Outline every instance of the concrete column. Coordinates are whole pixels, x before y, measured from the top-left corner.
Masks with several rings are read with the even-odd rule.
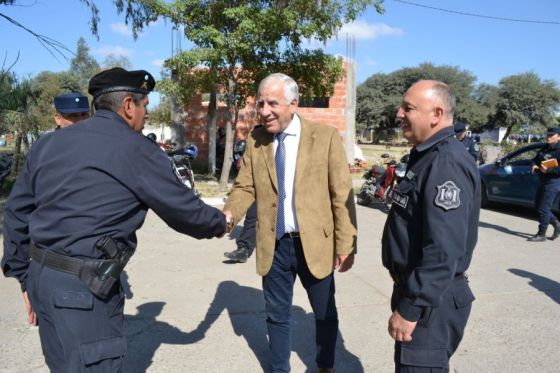
[[[356,93],[355,70],[354,62],[349,61],[345,62],[347,67],[346,72],[346,96],[345,119],[345,129],[344,134],[346,155],[347,159],[350,164],[354,164],[354,145],[356,142],[355,118],[356,108]]]

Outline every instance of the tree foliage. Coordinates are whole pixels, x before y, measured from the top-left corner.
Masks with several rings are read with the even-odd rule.
[[[128,70],[132,70],[132,64],[129,58],[125,56],[119,56],[112,54],[108,54],[105,58],[102,64],[104,70],[105,69],[109,69],[113,68],[118,67]]]
[[[239,110],[244,107],[246,98],[256,93],[255,85],[268,73],[281,71],[289,74],[300,83],[302,94],[308,97],[329,95],[342,72],[341,61],[318,50],[305,50],[302,46],[303,41],[310,38],[325,42],[345,23],[353,20],[370,5],[374,3],[380,12],[382,0],[326,0],[318,2],[305,0],[266,1],[258,0],[233,1],[229,0],[185,0],[168,2],[155,0],[128,0],[120,5],[119,10],[126,13],[126,21],[131,22],[134,35],[146,25],[161,16],[171,20],[178,27],[182,27],[186,38],[194,43],[194,48],[179,54],[165,63],[179,78],[163,82],[160,86],[165,93],[178,95],[183,101],[198,93],[220,91],[224,93],[228,109],[226,151],[220,184],[222,191],[226,188],[231,162],[233,139],[233,130],[236,124]]]
[[[400,69],[388,74],[375,74],[357,88],[357,103],[356,118],[359,126],[374,128],[381,130],[391,130],[398,127],[395,121],[397,112],[403,95],[412,84],[421,79],[431,79],[443,81],[450,86],[457,98],[457,106],[455,114],[456,119],[471,124],[471,127],[477,127],[486,123],[481,105],[474,94],[476,77],[471,73],[456,66],[443,65],[439,66],[428,63],[424,63],[416,67],[409,67]]]
[[[76,52],[70,63],[70,72],[76,75],[80,86],[82,90],[87,91],[88,81],[89,83],[90,78],[102,70],[99,64],[94,57],[90,55],[89,51],[90,49],[83,37],[78,39]]]
[[[506,128],[505,140],[513,130],[524,129],[542,130],[555,121],[554,114],[558,109],[560,102],[560,91],[556,83],[550,80],[541,80],[538,75],[532,72],[504,77],[499,83],[496,110],[493,120],[493,126]]]

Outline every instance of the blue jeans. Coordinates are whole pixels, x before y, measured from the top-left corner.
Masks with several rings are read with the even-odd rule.
[[[308,294],[308,298],[314,313],[316,330],[316,362],[319,368],[332,368],[334,364],[335,349],[338,331],[338,318],[334,295],[335,291],[334,277],[332,273],[324,279],[317,279],[310,272],[306,263],[300,239],[296,238],[283,238],[276,241],[276,247],[272,266],[268,274],[263,277],[263,290],[266,308],[270,355],[272,372],[290,372],[289,362],[291,349],[291,317],[294,281],[297,275]]]

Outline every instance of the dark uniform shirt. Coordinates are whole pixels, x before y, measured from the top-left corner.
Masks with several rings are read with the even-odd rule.
[[[473,157],[475,161],[477,161],[479,156],[479,146],[471,137],[467,136],[465,136],[461,141],[461,142],[469,154]]]
[[[560,142],[550,145],[547,144],[535,157],[533,160],[533,163],[540,167],[541,162],[545,160],[552,159],[556,159],[560,164]],[[540,181],[543,182],[547,182],[552,181],[557,182],[560,178],[560,167],[551,167],[546,169],[546,173],[539,173]]]
[[[1,262],[2,269],[5,275],[24,281],[29,261],[29,249],[30,241],[42,248],[73,257],[88,258],[100,258],[103,254],[93,246],[101,236],[109,236],[124,243],[134,249],[137,243],[136,232],[143,223],[149,207],[174,230],[198,238],[210,238],[223,234],[226,228],[225,217],[219,210],[206,205],[179,181],[173,170],[172,162],[157,145],[142,135],[133,131],[121,117],[111,111],[99,110],[92,118],[44,136],[31,149],[21,174],[13,188],[4,212],[4,255]]]
[[[406,175],[396,188],[393,197],[393,203],[384,230],[382,241],[382,263],[401,284],[404,295],[396,308],[405,319],[413,321],[419,319],[424,307],[438,307],[441,303],[442,296],[456,276],[465,272],[469,266],[477,239],[481,191],[479,173],[471,156],[465,151],[463,146],[454,136],[453,127],[447,127],[438,132],[422,144],[415,147],[411,152]]]

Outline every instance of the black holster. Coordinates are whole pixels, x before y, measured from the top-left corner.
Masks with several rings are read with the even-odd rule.
[[[91,259],[89,260],[85,260],[79,271],[78,276],[80,279],[88,288],[93,294],[103,299],[107,297],[119,277],[110,276],[100,277],[100,270],[114,260],[95,260]]]

